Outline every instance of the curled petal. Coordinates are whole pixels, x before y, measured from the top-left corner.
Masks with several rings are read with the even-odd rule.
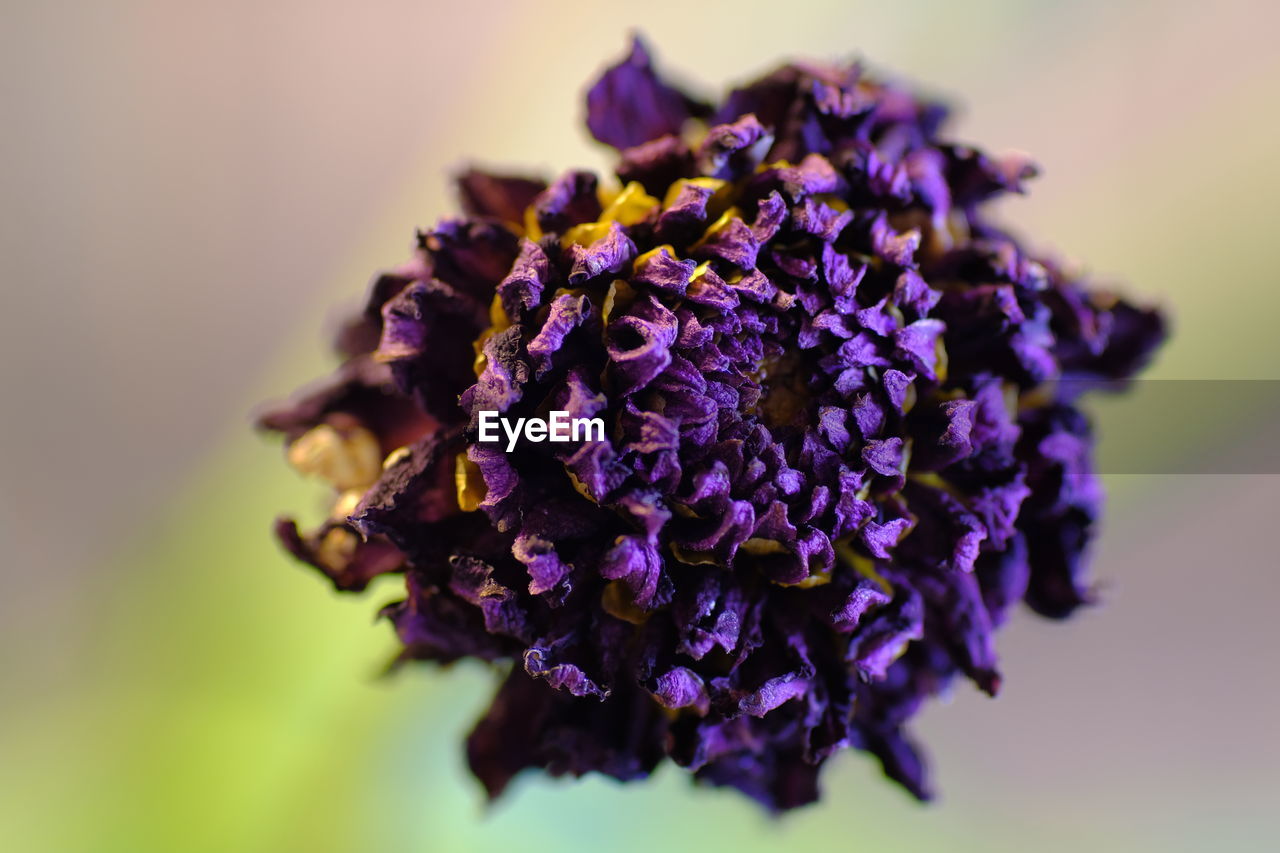
[[[634,602],[638,607],[647,608],[653,604],[662,568],[662,559],[653,543],[636,536],[621,536],[606,554],[600,566],[600,573],[605,578],[625,581],[630,589]]]
[[[636,256],[636,247],[617,221],[610,223],[609,232],[586,248],[575,244],[572,248],[573,263],[568,279],[570,284],[579,284],[601,275],[619,273]]]
[[[656,677],[651,689],[654,695],[663,706],[670,709],[694,708],[705,714],[710,701],[704,680],[691,670],[684,667],[675,667]]]

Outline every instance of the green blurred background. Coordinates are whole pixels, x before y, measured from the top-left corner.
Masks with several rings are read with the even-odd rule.
[[[329,369],[326,341],[340,307],[357,303],[370,273],[407,255],[413,231],[451,210],[446,173],[471,160],[552,168],[606,163],[580,128],[582,84],[641,27],[664,65],[713,91],[791,56],[864,56],[875,66],[923,83],[961,107],[951,132],[987,147],[1033,151],[1045,174],[1001,213],[1040,246],[1051,246],[1173,311],[1177,333],[1151,374],[1166,380],[1278,379],[1276,198],[1280,195],[1280,6],[1262,2],[901,2],[391,3],[6,0],[0,42],[3,309],[0,316],[0,849],[7,851],[282,851],[865,850],[1210,851],[1280,849],[1280,689],[1275,536],[1280,467],[1249,474],[1177,473],[1221,448],[1273,450],[1274,420],[1192,400],[1152,422],[1114,405],[1105,408],[1103,458],[1124,460],[1124,442],[1158,442],[1156,473],[1108,475],[1112,508],[1094,563],[1109,603],[1063,626],[1019,615],[1001,638],[1006,690],[994,703],[965,685],[921,715],[917,731],[931,749],[941,801],[923,808],[883,781],[871,760],[852,753],[830,763],[822,804],[773,822],[731,793],[693,788],[669,767],[647,785],[528,778],[491,810],[464,769],[459,740],[489,698],[492,674],[471,665],[377,677],[395,644],[370,617],[395,588],[343,599],[284,558],[267,533],[278,511],[320,514],[323,495],[284,466],[279,448],[250,433],[249,411]]]

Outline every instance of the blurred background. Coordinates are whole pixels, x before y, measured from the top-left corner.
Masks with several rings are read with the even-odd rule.
[[[330,2],[5,0],[0,37],[0,271],[0,677],[0,846],[9,851],[548,850],[1275,850],[1280,843],[1280,684],[1275,506],[1280,503],[1280,466],[1213,467],[1218,454],[1275,454],[1276,420],[1189,398],[1154,421],[1123,405],[1103,407],[1102,425],[1112,509],[1094,563],[1108,602],[1065,625],[1019,616],[1001,638],[1006,688],[994,703],[966,685],[921,715],[917,731],[932,753],[941,802],[921,807],[883,780],[871,759],[847,753],[828,765],[823,803],[774,822],[732,793],[692,788],[669,766],[644,785],[527,779],[490,811],[464,768],[460,740],[489,698],[494,678],[477,666],[376,677],[395,644],[371,616],[395,588],[343,599],[282,555],[268,533],[278,511],[319,512],[323,489],[295,478],[277,446],[250,432],[250,410],[329,370],[328,334],[343,309],[359,302],[371,273],[407,257],[414,231],[453,209],[447,175],[469,161],[550,169],[607,163],[581,127],[582,86],[642,28],[661,63],[712,93],[790,57],[862,57],[957,104],[952,135],[988,148],[1033,151],[1045,173],[1001,214],[1024,233],[1172,311],[1176,332],[1150,375],[1165,380],[1236,380],[1242,399],[1280,379],[1275,199],[1280,195],[1280,6],[1263,2],[1156,0],[715,3]],[[1161,450],[1139,467],[1124,464],[1149,435]]]

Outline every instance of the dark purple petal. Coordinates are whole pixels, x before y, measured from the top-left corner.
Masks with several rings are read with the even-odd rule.
[[[698,168],[702,174],[717,178],[734,179],[751,174],[762,161],[772,144],[773,138],[754,115],[746,115],[734,122],[713,127],[707,133],[697,153]]]
[[[632,281],[635,283],[646,284],[661,291],[677,295],[683,295],[687,289],[690,277],[696,266],[696,262],[692,260],[677,260],[667,247],[661,247],[653,253],[647,254],[641,263],[638,259]]]
[[[593,697],[599,699],[607,698],[610,691],[606,688],[600,686],[586,675],[581,668],[571,663],[557,663],[557,654],[554,648],[535,645],[528,648],[524,654],[524,669],[529,675],[543,680],[553,688],[564,691],[576,697]]]
[[[685,120],[702,111],[698,104],[682,92],[660,80],[653,68],[647,49],[639,38],[634,37],[629,56],[607,69],[587,93],[587,126],[594,137],[601,142],[619,149],[630,148],[668,134],[678,134]]]
[[[398,387],[421,406],[424,411],[444,423],[455,423],[463,418],[457,403],[458,397],[474,379],[468,356],[472,342],[483,327],[483,309],[442,282],[429,280],[414,283],[384,305],[382,337],[373,358],[390,365]]]
[[[600,566],[601,576],[609,579],[625,581],[629,588],[634,602],[638,607],[647,608],[652,605],[657,590],[662,567],[662,558],[654,544],[637,536],[621,536],[606,554]]]
[[[743,270],[754,269],[759,248],[751,228],[739,218],[731,218],[704,239],[695,250],[695,256],[701,259],[716,258],[734,265]]]
[[[691,707],[699,709],[705,714],[709,700],[706,686],[702,678],[690,669],[683,667],[676,667],[655,678],[652,692],[663,706],[673,710]]]
[[[860,582],[837,609],[831,613],[832,626],[839,632],[849,632],[856,629],[865,614],[890,602],[891,597],[879,587],[870,582]]]
[[[535,221],[541,231],[562,233],[573,225],[596,220],[602,212],[597,191],[598,179],[593,173],[582,171],[570,171],[555,181],[534,200],[533,208]]]
[[[640,182],[647,192],[661,197],[669,185],[680,179],[692,177],[695,171],[693,154],[678,136],[668,134],[621,151],[619,164],[615,170],[620,180],[625,184],[632,181]]]
[[[596,276],[619,273],[636,256],[636,248],[619,223],[613,222],[605,235],[588,246],[575,245],[571,247],[572,267],[568,279],[570,284],[580,284]]]
[[[670,348],[675,339],[678,327],[675,315],[650,296],[640,303],[649,310],[617,318],[608,325],[607,346],[621,394],[633,393],[646,385],[671,363]]]
[[[921,375],[931,379],[935,378],[938,359],[937,344],[945,327],[941,321],[932,319],[921,319],[894,333],[893,337],[897,355],[906,360],[909,365]]]
[[[525,211],[546,187],[545,182],[539,179],[494,174],[475,169],[469,169],[457,178],[457,185],[463,208],[470,215],[480,217],[490,217],[511,223],[522,223]]]
[[[343,591],[362,591],[377,576],[391,572],[402,571],[405,563],[404,554],[387,540],[380,538],[361,540],[354,532],[339,524],[324,525],[312,535],[302,535],[293,519],[279,519],[276,524],[275,533],[280,542],[294,558],[319,570],[332,581],[336,588]],[[344,536],[349,549],[342,547]]]
[[[521,241],[519,253],[510,271],[497,287],[503,309],[510,318],[520,318],[527,311],[539,306],[544,291],[552,279],[553,273],[551,263],[542,247],[532,241],[526,239]]]
[[[534,367],[535,377],[540,379],[552,369],[554,355],[564,348],[566,338],[572,331],[586,322],[593,315],[593,306],[585,296],[565,294],[554,299],[550,305],[547,318],[539,332],[527,345],[527,352]]]
[[[570,567],[563,562],[557,553],[553,542],[523,533],[516,538],[511,552],[515,558],[525,565],[529,578],[529,593],[538,594],[553,590],[569,575]]]

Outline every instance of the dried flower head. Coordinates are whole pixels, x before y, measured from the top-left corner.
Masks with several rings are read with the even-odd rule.
[[[1020,189],[1036,170],[1023,156],[991,157],[939,135],[945,110],[851,66],[787,65],[707,106],[660,79],[640,42],[589,90],[587,127],[619,152],[617,187],[577,170],[549,182],[469,171],[458,182],[466,214],[420,234],[413,259],[374,281],[366,309],[339,337],[344,363],[327,383],[262,419],[287,438],[290,462],[331,482],[338,494],[331,518],[309,534],[282,520],[277,531],[289,550],[346,590],[361,590],[376,574],[402,573],[406,597],[383,610],[403,645],[402,657],[444,663],[471,657],[504,665],[505,681],[467,741],[471,769],[494,797],[523,769],[638,779],[668,757],[706,783],[734,786],[775,811],[816,800],[821,763],[846,745],[871,752],[915,796],[929,796],[922,760],[903,727],[924,701],[961,673],[990,695],[999,688],[994,632],[1017,601],[1049,617],[1065,617],[1090,598],[1083,557],[1099,515],[1100,490],[1091,468],[1089,426],[1060,380],[1122,380],[1138,369],[1164,334],[1159,316],[1098,290],[1022,245],[983,214],[988,199]],[[481,442],[481,412],[535,419],[554,410],[605,422],[605,440]]]

